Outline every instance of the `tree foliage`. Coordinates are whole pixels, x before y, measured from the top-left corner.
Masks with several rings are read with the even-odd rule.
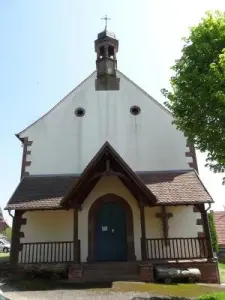
[[[213,212],[211,213],[209,213],[208,216],[209,226],[210,228],[211,238],[213,250],[214,252],[218,252],[218,243],[216,230],[215,225]]]
[[[11,241],[12,231],[13,230],[9,227],[8,227],[4,230],[3,235],[8,239],[6,240]]]
[[[172,69],[175,73],[170,79],[171,85],[171,91],[165,90],[161,90],[168,100],[165,104],[171,111],[174,117],[174,122],[179,130],[183,131],[189,139],[200,151],[208,153],[207,160],[207,165],[215,172],[225,172],[225,14],[221,12],[216,11],[214,12],[207,12],[198,25],[190,28],[190,32],[189,37],[185,38],[181,58],[176,61]]]

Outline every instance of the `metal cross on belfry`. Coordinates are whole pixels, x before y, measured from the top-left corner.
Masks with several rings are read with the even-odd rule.
[[[101,18],[101,20],[105,20],[105,29],[106,31],[107,27],[108,20],[111,20],[111,18],[108,18],[108,16],[106,14],[104,18]]]

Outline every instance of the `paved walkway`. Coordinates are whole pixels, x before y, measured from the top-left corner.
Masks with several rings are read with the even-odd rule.
[[[147,293],[128,292],[124,293],[112,291],[106,291],[80,290],[70,289],[42,291],[18,291],[7,285],[0,285],[0,290],[2,290],[5,297],[10,300],[68,300],[133,300],[137,297],[145,297],[149,298],[151,295]],[[220,286],[218,285],[212,285],[211,286]]]
[[[127,293],[115,292],[109,292],[81,290],[62,290],[40,291],[30,291],[22,292],[14,290],[8,286],[2,286],[3,295],[10,300],[54,300],[110,300],[131,300],[138,296],[141,297],[150,297],[150,295],[146,293],[139,293],[131,292]]]

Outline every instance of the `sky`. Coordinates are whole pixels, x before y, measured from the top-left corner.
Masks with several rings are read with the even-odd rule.
[[[111,19],[107,28],[115,32],[120,43],[118,57],[118,69],[162,104],[165,100],[160,91],[163,88],[169,88],[170,68],[176,59],[180,57],[182,45],[182,37],[188,34],[188,28],[198,23],[206,10],[217,9],[225,11],[225,0],[219,0],[113,0],[84,0],[80,1],[70,0],[0,0],[0,37],[1,41],[0,54],[0,110],[1,114],[0,121],[1,134],[0,151],[0,205],[3,209],[18,184],[20,179],[22,156],[22,149],[20,141],[14,136],[45,113],[89,75],[95,68],[95,62],[94,41],[98,34],[104,27],[104,21],[100,20],[106,13]],[[206,154],[197,153],[200,177],[215,201],[212,209],[223,210],[225,188],[222,184],[222,178],[224,174],[215,174],[204,167]],[[5,210],[4,215],[7,222],[11,225],[11,218]]]

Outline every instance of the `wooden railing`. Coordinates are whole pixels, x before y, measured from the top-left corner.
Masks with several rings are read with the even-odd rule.
[[[19,263],[27,264],[31,263],[57,263],[72,262],[74,258],[74,243],[71,241],[64,241],[62,242],[43,242],[27,243],[23,243],[19,255]]]
[[[166,259],[191,259],[208,258],[208,242],[206,238],[169,238],[167,239],[146,239],[145,241],[146,249],[146,253],[147,259],[157,259],[161,260]]]

